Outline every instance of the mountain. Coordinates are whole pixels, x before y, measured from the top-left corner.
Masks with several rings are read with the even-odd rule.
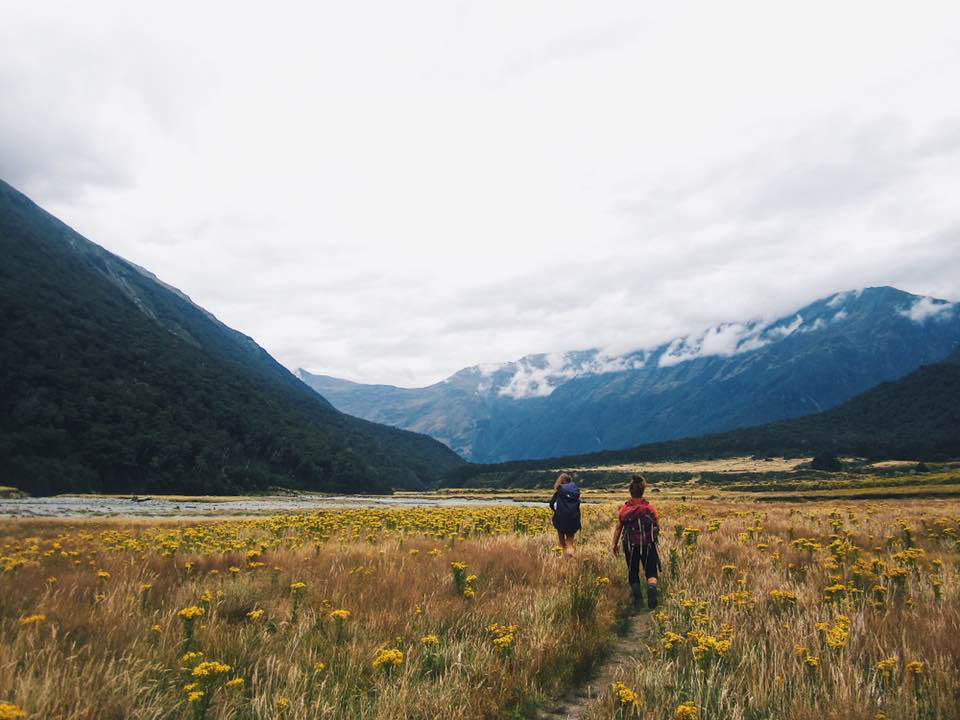
[[[421,487],[464,461],[447,447],[429,437],[351,417],[340,412],[286,370],[250,338],[224,325],[178,290],[159,281],[154,275],[85,239],[0,180],[0,469],[0,482],[37,494],[70,490],[230,493],[279,486],[343,492],[382,492],[394,487]]]
[[[940,361],[960,343],[960,306],[945,301],[913,295],[888,286],[833,294],[774,321],[730,322],[650,348],[612,356],[599,349],[563,353],[530,355],[515,362],[466,368],[434,386],[415,389],[359,384],[298,370],[299,377],[347,413],[425,433],[442,440],[469,460],[486,463],[514,459],[555,457],[628,447],[773,422],[829,409],[880,383],[902,377],[922,365]]]
[[[960,458],[960,353],[959,349],[939,363],[923,366],[901,379],[880,384],[830,410],[766,425],[618,450],[541,460],[516,461],[499,464],[468,464],[451,470],[444,481],[445,485],[476,485],[493,486],[524,479],[522,474],[564,467],[601,467],[605,465],[749,455],[774,456],[798,456],[822,453],[844,454],[879,459],[915,459],[938,460]]]

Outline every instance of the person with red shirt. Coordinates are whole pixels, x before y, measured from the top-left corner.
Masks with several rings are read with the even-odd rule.
[[[627,566],[629,582],[631,586],[634,608],[642,607],[643,589],[640,575],[641,567],[646,577],[648,607],[653,610],[657,604],[657,586],[660,563],[657,548],[657,543],[659,532],[659,522],[657,514],[652,505],[643,497],[648,482],[640,475],[634,475],[629,486],[630,498],[618,511],[618,518],[613,537],[612,554],[616,557],[622,541],[622,547]]]

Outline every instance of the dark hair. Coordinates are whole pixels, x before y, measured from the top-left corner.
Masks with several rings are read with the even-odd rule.
[[[633,475],[629,487],[629,491],[632,498],[641,498],[648,483],[642,475]]]

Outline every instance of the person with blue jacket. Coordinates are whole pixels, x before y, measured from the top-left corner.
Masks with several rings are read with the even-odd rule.
[[[554,494],[549,502],[549,506],[553,512],[552,523],[558,533],[558,541],[564,555],[571,558],[574,554],[574,536],[581,528],[580,499],[580,491],[569,474],[561,473],[556,479],[554,485]]]

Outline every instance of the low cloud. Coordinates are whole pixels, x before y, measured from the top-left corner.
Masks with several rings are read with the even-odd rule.
[[[955,310],[958,305],[929,297],[922,297],[915,301],[907,308],[900,311],[900,314],[910,319],[916,323],[923,323],[931,319],[947,319]]]
[[[494,371],[507,370],[510,374],[508,383],[498,389],[498,395],[516,398],[543,397],[550,395],[555,389],[571,378],[589,375],[594,375],[639,368],[645,364],[645,356],[642,351],[620,356],[612,356],[597,350],[562,353],[557,352],[523,358],[516,362],[493,365]],[[483,382],[477,392],[486,392],[491,387],[489,382]]]

